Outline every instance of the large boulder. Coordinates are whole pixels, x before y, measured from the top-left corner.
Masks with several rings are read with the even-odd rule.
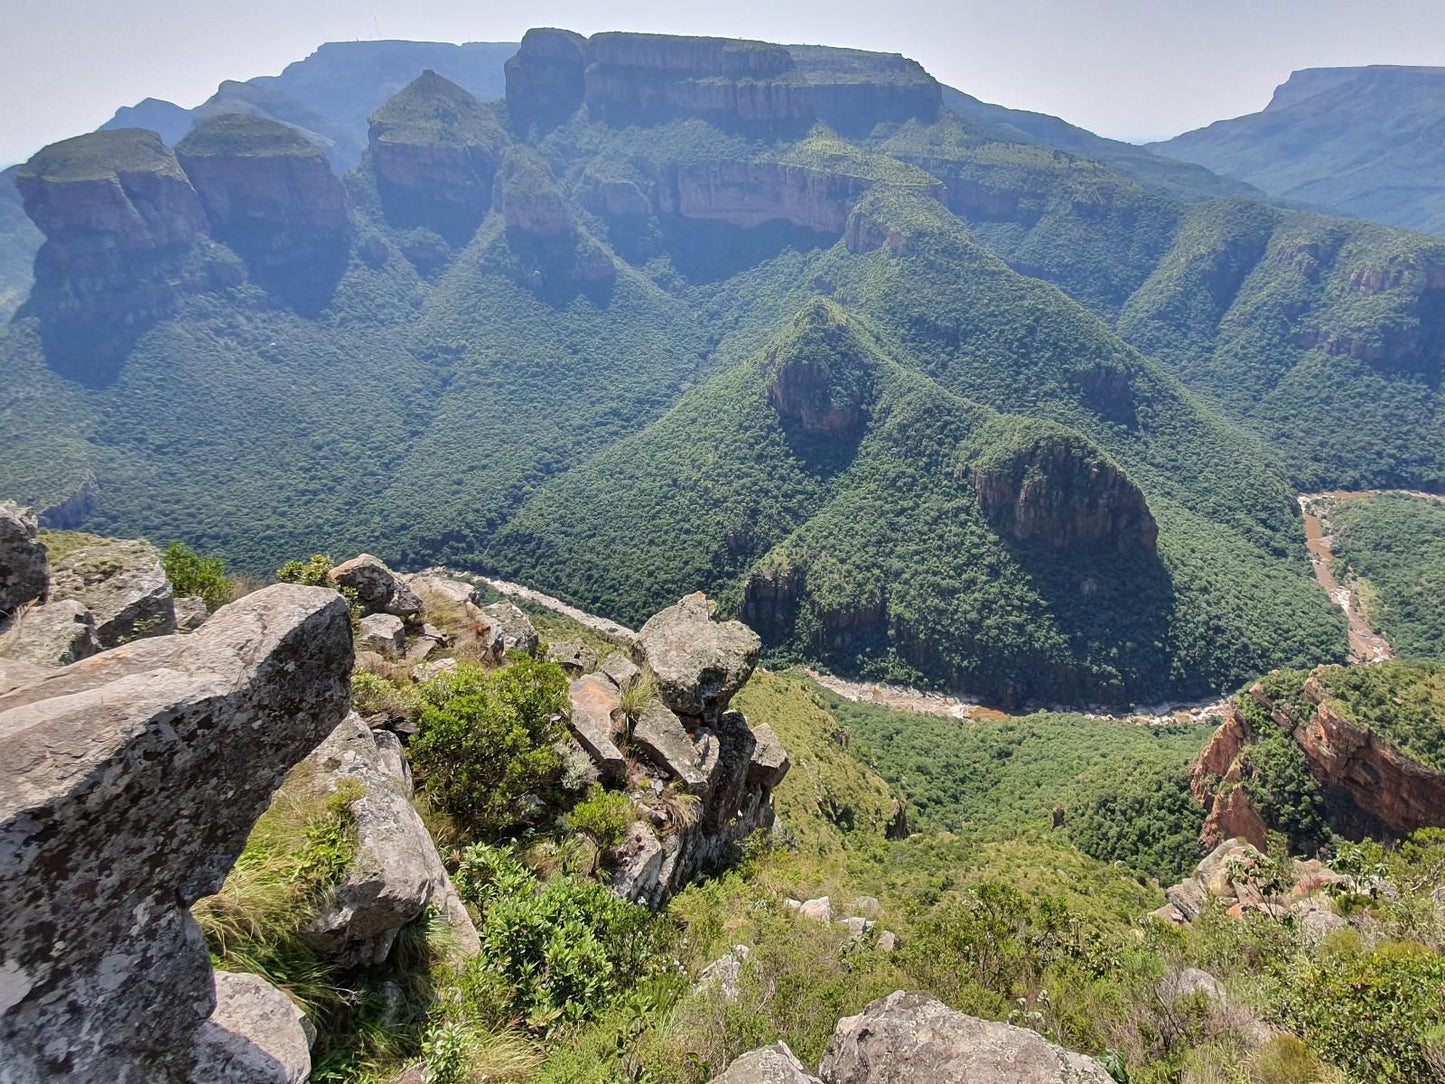
[[[0,622],[13,615],[22,607],[44,598],[48,583],[46,547],[36,539],[37,521],[32,511],[9,502],[0,502]]]
[[[176,630],[173,592],[156,548],[143,540],[104,541],[74,550],[57,561],[52,570],[50,597],[52,601],[76,600],[95,616],[96,637],[103,648],[111,648],[143,637],[168,635]]]
[[[422,603],[411,587],[376,557],[365,553],[332,568],[328,574],[329,579],[340,588],[349,588],[355,591],[358,603],[366,614],[383,612],[402,618],[414,617],[422,611]]]
[[[216,971],[214,978],[215,1008],[196,1035],[191,1084],[303,1084],[309,1078],[311,1063],[305,1015],[284,993],[257,975]]]
[[[819,1075],[826,1084],[911,1084],[927,1080],[931,1084],[1114,1084],[1112,1076],[1094,1059],[1053,1046],[1034,1031],[967,1016],[951,1009],[929,995],[899,991],[870,1003],[859,1015],[842,1019],[820,1063]]]
[[[760,650],[761,639],[740,621],[715,622],[710,619],[707,598],[699,591],[654,615],[641,629],[633,647],[635,662],[654,679],[662,702],[679,716],[715,720],[752,673]]]
[[[302,934],[315,949],[348,965],[376,965],[385,961],[401,928],[418,917],[429,904],[451,928],[456,949],[461,956],[474,956],[479,950],[478,935],[448,876],[429,833],[409,800],[410,783],[400,758],[391,754],[390,743],[372,732],[357,714],[352,713],[296,768],[283,791],[316,788],[333,791],[347,779],[360,786],[360,795],[350,806],[356,828],[356,852],[342,882],[332,892],[320,913]]]
[[[374,613],[361,619],[358,625],[357,635],[358,645],[367,650],[375,652],[386,658],[396,659],[404,656],[406,648],[405,629],[401,618],[385,613]]]
[[[614,717],[621,704],[617,688],[603,676],[594,674],[574,680],[569,687],[571,710],[569,723],[572,734],[592,759],[604,778],[611,782],[622,782],[626,773],[625,759],[616,743]]]
[[[703,771],[701,754],[676,714],[659,701],[654,700],[647,705],[634,725],[632,739],[652,764],[661,769],[691,792],[701,794],[706,790],[707,777]]]
[[[535,656],[540,644],[540,638],[534,625],[521,609],[509,602],[497,602],[484,607],[482,613],[500,632],[505,652],[518,652]]]
[[[7,1084],[36,1084],[49,1080],[184,1081],[190,1076],[196,1034],[215,1007],[209,954],[188,908],[199,898],[217,892],[284,774],[347,716],[352,648],[347,603],[332,590],[276,584],[229,604],[194,634],[146,639],[97,655],[0,695],[0,962],[0,1061]]]
[[[714,1084],[820,1084],[818,1078],[808,1073],[784,1042],[778,1041],[769,1046],[752,1051],[734,1060],[720,1076],[713,1078]]]
[[[0,657],[26,662],[45,667],[65,666],[97,653],[103,648],[97,636],[94,616],[79,600],[63,599],[32,607],[12,622],[0,635]]]

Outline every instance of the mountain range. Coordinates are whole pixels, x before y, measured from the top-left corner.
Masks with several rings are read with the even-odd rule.
[[[259,573],[276,554],[379,547],[384,560],[414,568],[441,561],[516,578],[627,622],[701,586],[759,630],[774,657],[823,661],[838,670],[965,689],[1008,702],[1131,702],[1224,690],[1268,669],[1344,659],[1345,623],[1313,581],[1294,495],[1300,489],[1445,486],[1445,424],[1440,409],[1445,242],[1397,229],[1270,206],[1244,184],[1038,116],[989,106],[950,90],[897,54],[716,39],[535,30],[514,46],[383,48],[328,46],[276,79],[229,85],[193,115],[146,102],[102,131],[48,147],[15,173],[25,210],[45,235],[29,296],[0,336],[0,424],[13,437],[0,488],[49,511],[50,523],[185,541]],[[502,101],[487,74],[507,52]]]

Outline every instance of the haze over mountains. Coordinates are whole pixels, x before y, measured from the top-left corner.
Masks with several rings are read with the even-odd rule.
[[[146,102],[102,132],[50,147],[17,172],[26,209],[46,233],[34,289],[0,338],[1,421],[16,438],[0,484],[66,523],[189,541],[260,571],[279,553],[379,546],[384,559],[418,567],[439,560],[501,573],[633,622],[698,586],[756,625],[777,657],[822,660],[841,670],[971,688],[1005,700],[1129,701],[1223,689],[1271,667],[1343,659],[1344,623],[1312,582],[1293,493],[1304,488],[1445,485],[1445,425],[1438,402],[1445,309],[1445,242],[1382,226],[1269,207],[1242,184],[1045,118],[986,105],[942,87],[916,64],[893,54],[725,40],[533,30],[505,66],[505,101],[489,103],[502,46],[329,46],[275,79],[228,85],[192,116]],[[123,124],[144,118],[165,129],[164,140]]]

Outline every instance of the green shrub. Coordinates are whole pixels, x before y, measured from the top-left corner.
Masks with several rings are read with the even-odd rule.
[[[275,572],[277,581],[310,586],[330,587],[334,586],[328,576],[335,563],[329,555],[315,554],[305,562],[293,559],[287,562]]]
[[[1199,861],[1199,833],[1205,816],[1190,792],[1187,771],[1183,765],[1148,767],[1121,779],[1115,770],[1098,780],[1069,813],[1069,835],[1083,852],[1102,861],[1121,861],[1168,884],[1178,879]]]
[[[545,793],[555,784],[562,763],[554,745],[560,737],[567,704],[567,678],[559,666],[525,659],[495,672],[471,664],[461,664],[456,672],[423,686],[417,736],[409,751],[429,804],[478,838],[493,836],[516,822],[519,798],[528,793]]]
[[[364,716],[383,714],[396,718],[410,719],[416,715],[420,706],[420,696],[415,686],[401,686],[376,673],[369,671],[358,671],[352,674],[351,683],[353,709]]]
[[[593,786],[585,799],[577,803],[564,818],[565,827],[573,832],[584,834],[593,840],[601,851],[611,850],[622,842],[630,825],[637,817],[636,807],[625,794],[608,791],[599,786]]]
[[[200,596],[209,610],[214,611],[233,600],[236,586],[224,575],[224,565],[220,558],[203,558],[182,542],[173,542],[162,556],[163,567],[177,597]]]
[[[455,887],[463,900],[483,911],[495,898],[517,895],[532,889],[536,883],[536,878],[504,850],[485,844],[474,844],[463,851],[454,879]]]

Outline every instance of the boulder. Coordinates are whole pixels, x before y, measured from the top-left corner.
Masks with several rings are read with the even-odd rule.
[[[641,681],[641,670],[632,661],[622,654],[615,653],[604,659],[599,671],[623,691],[629,691]]]
[[[188,632],[199,628],[209,616],[209,610],[204,600],[196,596],[188,596],[175,599],[174,608],[177,630]]]
[[[790,761],[786,750],[769,724],[763,723],[751,728],[757,744],[749,762],[747,782],[771,791],[786,775],[790,767]]]
[[[1223,1007],[1227,1002],[1226,992],[1221,982],[1208,972],[1195,968],[1185,968],[1165,975],[1156,985],[1156,996],[1167,1006],[1184,997],[1202,995],[1209,1003]]]
[[[409,784],[404,772],[398,772],[399,746],[385,755],[381,745],[391,743],[379,738],[352,712],[295,771],[287,787],[333,790],[346,779],[359,784],[361,794],[350,806],[356,826],[357,850],[345,877],[302,935],[316,950],[347,965],[376,965],[385,961],[399,931],[431,905],[451,927],[460,955],[473,956],[479,949],[477,933],[454,889],[428,832],[408,799]]]
[[[617,689],[606,678],[593,674],[574,680],[569,687],[569,697],[572,709],[569,724],[572,733],[597,766],[604,780],[611,782],[620,782],[626,777],[626,761],[615,742],[614,715],[620,704]]]
[[[818,1078],[808,1073],[784,1042],[778,1041],[771,1045],[747,1053],[734,1060],[722,1074],[713,1078],[714,1084],[820,1084]]]
[[[626,838],[616,849],[617,863],[613,871],[611,885],[614,895],[632,902],[642,902],[656,897],[661,887],[661,875],[664,859],[663,847],[650,827],[640,821],[635,821],[630,825]]]
[[[831,925],[833,921],[833,915],[830,897],[826,896],[818,898],[802,901],[791,899],[784,901],[787,907],[798,912],[801,916],[824,925]]]
[[[94,615],[79,601],[70,598],[32,607],[0,635],[0,657],[47,667],[65,666],[102,651],[102,646],[96,634]]]
[[[680,716],[704,719],[709,722],[718,718],[753,671],[762,644],[759,636],[739,621],[715,622],[710,619],[706,596],[698,591],[652,617],[640,631],[633,648],[635,662],[656,681],[661,701]]]
[[[845,928],[854,940],[860,940],[870,933],[876,923],[860,916],[851,916],[838,920],[836,924]]]
[[[859,1015],[841,1019],[821,1061],[819,1075],[825,1084],[897,1084],[926,1081],[930,1084],[1113,1084],[1113,1078],[1094,1059],[1059,1048],[1030,1030],[967,1016],[950,1009],[929,995],[899,991],[870,1003]]]
[[[422,596],[430,595],[441,599],[446,602],[458,605],[471,601],[475,590],[474,585],[462,580],[433,573],[418,573],[407,578],[406,582],[415,593]]]
[[[878,951],[889,953],[893,952],[897,948],[898,942],[898,937],[893,931],[885,930],[880,933],[875,946]]]
[[[311,1065],[306,1017],[284,993],[257,975],[216,971],[214,978],[215,1009],[196,1034],[191,1084],[303,1084],[309,1077]]]
[[[692,738],[676,715],[659,701],[655,700],[648,704],[634,725],[632,736],[633,741],[653,764],[666,772],[690,791],[701,795],[706,789],[707,779],[702,770],[701,759]]]
[[[0,942],[5,948],[3,996],[0,1000],[0,1061],[9,1080],[186,1080],[190,1073],[194,1039],[215,1005],[209,954],[188,908],[199,898],[217,892],[284,774],[345,718],[349,703],[352,648],[347,605],[334,591],[286,584],[267,587],[223,608],[195,634],[144,639],[89,658],[0,696],[0,892]]]
[[[715,990],[724,1002],[731,1004],[737,1000],[742,969],[750,957],[751,949],[746,945],[736,945],[730,952],[709,964],[701,971],[695,990],[700,993],[709,993]]]
[[[540,642],[536,629],[525,613],[510,602],[497,602],[482,608],[483,614],[495,624],[500,631],[506,653],[515,651],[535,656]]]
[[[400,658],[405,654],[406,646],[404,625],[400,618],[387,613],[375,613],[361,619],[359,624],[357,638],[359,646],[376,652],[386,658]]]
[[[23,606],[44,599],[48,584],[48,575],[45,546],[36,539],[37,521],[31,510],[8,502],[0,502],[0,621],[13,615]]]
[[[327,576],[338,588],[349,588],[355,592],[358,603],[365,614],[386,613],[402,618],[414,617],[422,611],[422,603],[412,588],[376,557],[365,553],[332,568]]]
[[[1196,877],[1192,877],[1166,890],[1167,906],[1172,906],[1185,921],[1192,921],[1199,916],[1209,897],[1208,891],[1202,882]]]
[[[457,670],[458,660],[453,657],[423,662],[413,668],[412,673],[413,680],[419,683],[423,683],[444,674],[453,673]]]
[[[572,678],[578,677],[596,665],[596,655],[592,650],[579,642],[567,640],[549,644],[545,655],[546,661],[556,663]]]
[[[56,562],[52,570],[50,600],[78,600],[95,618],[96,637],[103,648],[111,648],[143,637],[168,635],[176,629],[173,593],[157,550],[144,540],[106,541],[75,550]]]

